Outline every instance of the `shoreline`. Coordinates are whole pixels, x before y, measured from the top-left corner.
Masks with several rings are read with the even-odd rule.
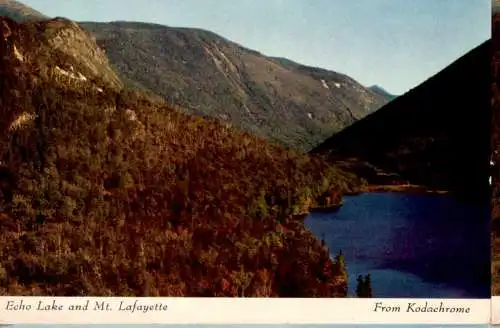
[[[451,193],[447,190],[443,190],[431,189],[427,187],[419,185],[368,185],[360,189],[362,191],[359,193],[380,192],[403,192],[407,193],[428,194],[437,194],[442,195]]]
[[[399,193],[424,194],[435,195],[446,195],[451,193],[450,191],[446,190],[431,189],[425,186],[419,185],[367,185],[355,191],[343,193],[340,203],[334,204],[327,206],[318,206],[314,207],[312,206],[308,208],[307,212],[299,213],[295,214],[294,217],[306,216],[312,213],[330,213],[336,212],[341,209],[344,204],[344,196],[359,196],[365,193],[381,192],[386,193],[392,193],[390,192]]]
[[[327,206],[324,206],[312,207],[309,209],[309,213],[326,213],[335,212],[339,210],[344,204],[343,199],[340,203]]]

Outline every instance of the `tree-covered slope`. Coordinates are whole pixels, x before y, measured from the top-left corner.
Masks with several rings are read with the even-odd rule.
[[[175,108],[152,100],[144,95],[124,90],[97,46],[86,32],[72,22],[61,19],[21,24],[2,18],[0,24],[0,187],[0,294],[16,295],[243,296],[342,297],[347,295],[346,270],[341,256],[331,260],[328,250],[305,227],[298,214],[306,213],[311,206],[325,206],[338,203],[342,192],[358,188],[361,183],[358,179],[318,159],[270,145],[264,140],[216,121],[187,115]]]

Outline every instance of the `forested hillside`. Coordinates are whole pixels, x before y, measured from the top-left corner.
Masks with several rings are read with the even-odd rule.
[[[306,229],[300,216],[314,206],[331,206],[339,203],[341,192],[358,189],[362,181],[318,159],[272,146],[262,139],[213,120],[186,115],[176,108],[157,102],[142,94],[126,90],[89,34],[72,22],[62,19],[20,24],[6,18],[0,18],[0,125],[0,294],[16,295],[171,296],[236,296],[343,297],[347,295],[346,272],[342,255],[332,260],[327,248]]]

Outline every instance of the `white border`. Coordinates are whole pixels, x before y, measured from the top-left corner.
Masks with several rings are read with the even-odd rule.
[[[339,299],[319,299],[249,298],[110,298],[84,297],[17,297],[1,296],[0,301],[0,324],[174,324],[486,324],[490,324],[491,304],[490,299],[359,299],[355,298]],[[446,307],[462,307],[470,309],[469,313],[406,312],[409,303],[439,307],[441,303]],[[168,307],[166,311],[135,312],[117,311],[121,301],[125,304],[145,304],[149,305],[162,304]],[[63,306],[64,310],[50,311],[36,311],[37,303],[51,304],[53,300]],[[387,306],[400,306],[401,312],[389,312],[373,311],[377,303]],[[22,301],[25,305],[32,305],[31,310],[6,310],[9,301],[18,304]],[[71,304],[85,304],[88,300],[90,308],[86,311],[72,311],[67,308]],[[93,310],[95,302],[108,302],[113,310],[107,311]]]
[[[500,324],[500,296],[492,296],[491,299],[491,323],[492,325],[496,325]]]

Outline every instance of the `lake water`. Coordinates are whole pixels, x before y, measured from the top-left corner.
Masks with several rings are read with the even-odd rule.
[[[341,249],[344,253],[349,276],[349,293],[353,294],[356,287],[356,279],[359,274],[371,274],[374,297],[445,298],[490,298],[490,220],[489,207],[459,203],[451,196],[443,195],[427,195],[396,193],[367,193],[356,196],[346,196],[344,204],[336,213],[312,213],[305,220],[306,226],[319,238],[323,238],[329,247],[333,256]]]

